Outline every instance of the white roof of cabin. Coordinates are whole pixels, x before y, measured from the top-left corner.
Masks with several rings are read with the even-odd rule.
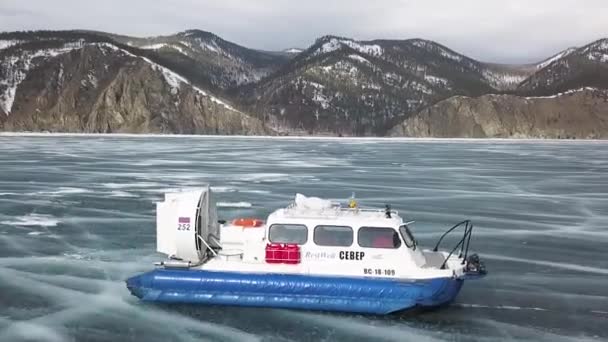
[[[340,225],[347,225],[353,227],[367,226],[378,227],[395,227],[400,225],[404,222],[396,210],[391,210],[391,218],[386,218],[386,209],[358,208],[347,208],[341,207],[339,203],[332,202],[328,200],[315,197],[307,197],[300,194],[296,194],[294,202],[285,208],[279,209],[270,214],[267,221],[268,224],[281,223],[315,225],[323,224]]]
[[[384,227],[395,227],[400,225],[404,222],[397,212],[391,211],[391,218],[387,218],[385,210],[379,209],[364,209],[360,208],[354,209],[340,207],[320,210],[302,210],[296,207],[287,207],[289,208],[279,209],[270,214],[267,221],[268,224],[279,223],[291,223],[312,224],[316,225],[325,223],[335,225],[347,225],[353,227],[363,226]]]

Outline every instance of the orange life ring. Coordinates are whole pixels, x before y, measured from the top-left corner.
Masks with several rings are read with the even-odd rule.
[[[242,228],[255,227],[261,227],[264,223],[264,221],[260,219],[254,218],[237,218],[232,221],[232,225],[239,226],[244,227]]]

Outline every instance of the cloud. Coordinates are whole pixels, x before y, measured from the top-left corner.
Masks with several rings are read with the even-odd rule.
[[[229,0],[213,1],[191,0],[111,0],[97,1],[75,0],[3,0],[0,10],[0,30],[53,29],[92,29],[139,36],[168,34],[191,28],[197,28],[213,32],[227,39],[252,48],[273,50],[296,46],[305,48],[321,35],[333,34],[361,39],[389,38],[402,39],[417,37],[435,40],[453,49],[478,59],[496,62],[527,62],[536,61],[570,46],[582,45],[608,35],[608,7],[603,0],[537,0],[533,1],[517,0],[502,1],[478,0],[390,0],[378,1],[356,0],[313,0],[299,1],[277,0]]]

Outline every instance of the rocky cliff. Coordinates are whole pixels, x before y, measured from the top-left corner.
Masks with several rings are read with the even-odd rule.
[[[5,82],[0,85],[2,116],[0,127],[6,131],[99,132],[205,134],[273,134],[259,120],[236,109],[225,101],[192,84],[180,75],[144,57],[136,55],[111,43],[103,42],[89,42],[67,43],[61,41],[45,42],[44,48],[38,43],[34,46],[22,46],[18,49],[7,49],[0,57],[4,57],[3,71]]]
[[[486,95],[474,98],[458,96],[440,102],[407,119],[389,132],[391,136],[429,137],[498,138],[585,138],[608,138],[608,91],[589,88],[585,88],[545,97],[521,97],[510,95]]]

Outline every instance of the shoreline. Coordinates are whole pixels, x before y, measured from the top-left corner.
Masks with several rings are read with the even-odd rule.
[[[206,139],[223,138],[246,139],[277,140],[307,140],[330,141],[368,141],[391,142],[493,142],[518,143],[608,143],[608,139],[565,139],[543,138],[448,138],[426,137],[348,137],[326,136],[281,136],[259,135],[209,135],[187,134],[166,134],[136,133],[52,133],[30,132],[0,132],[0,137],[47,137],[51,138],[56,137],[91,137],[106,138],[110,137],[123,138],[191,138]]]

